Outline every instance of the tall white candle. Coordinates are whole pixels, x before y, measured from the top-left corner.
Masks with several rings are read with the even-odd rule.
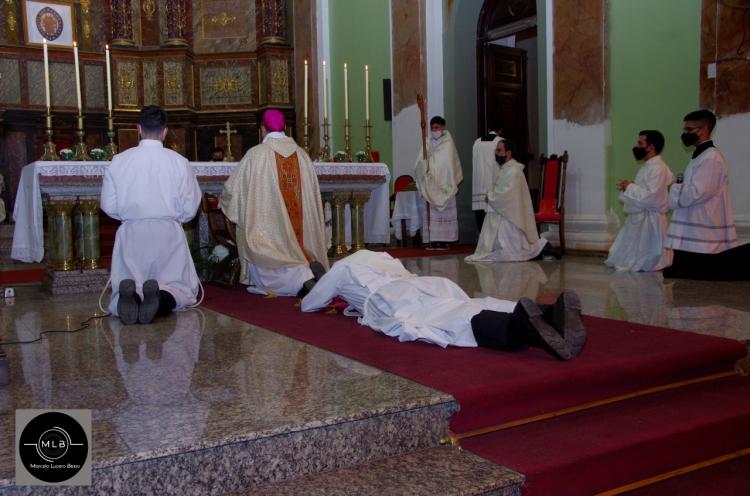
[[[323,61],[323,117],[326,121],[328,117],[328,81],[326,67],[326,61]]]
[[[348,121],[349,115],[349,110],[348,101],[349,103],[348,94],[348,70],[347,65],[348,64],[344,63],[344,119]]]
[[[369,70],[368,65],[365,65],[365,117],[366,121],[370,121],[370,115],[369,94]]]
[[[51,106],[50,89],[49,61],[48,58],[48,47],[46,37],[43,41],[44,68],[45,95],[46,106],[49,111]]]
[[[306,58],[304,61],[304,120],[306,125],[308,117],[308,62]]]
[[[80,83],[79,65],[78,50],[77,43],[73,42],[74,63],[76,88],[77,104],[80,115],[82,111],[81,86]]]
[[[112,93],[111,72],[110,51],[108,45],[105,45],[106,63],[107,90],[108,104],[108,110],[111,112],[113,108],[112,101]]]

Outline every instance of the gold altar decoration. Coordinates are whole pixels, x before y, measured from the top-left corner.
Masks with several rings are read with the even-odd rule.
[[[222,27],[226,27],[230,25],[236,23],[237,17],[233,15],[230,15],[226,12],[222,12],[218,15],[210,16],[209,22],[213,25],[218,25]]]
[[[142,10],[145,15],[146,20],[150,22],[155,18],[153,17],[156,10],[156,3],[152,0],[144,0],[142,4]]]
[[[219,133],[226,136],[226,152],[225,156],[224,161],[234,162],[234,159],[231,148],[231,134],[237,134],[237,131],[232,129],[229,122],[226,122],[225,129],[219,131]]]

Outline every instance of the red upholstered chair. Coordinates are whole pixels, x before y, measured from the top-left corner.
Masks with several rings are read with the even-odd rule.
[[[210,281],[221,285],[220,279],[226,269],[231,267],[229,275],[228,286],[236,286],[240,275],[240,265],[236,241],[236,228],[234,224],[228,220],[220,208],[219,203],[219,195],[206,192],[203,195],[201,202],[201,210],[206,214],[209,230],[217,243],[225,247],[229,251],[229,255],[221,261],[213,268]]]
[[[402,175],[397,177],[394,183],[394,191],[390,198],[390,215],[392,218],[395,204],[396,194],[403,191],[416,191],[416,185],[412,176],[408,175]],[[406,222],[403,218],[401,221],[401,243],[403,246],[407,246],[406,226]]]
[[[566,150],[561,158],[553,154],[547,159],[541,156],[542,169],[539,206],[535,218],[538,230],[541,224],[559,224],[560,251],[565,252],[564,219],[564,206],[568,154]]]

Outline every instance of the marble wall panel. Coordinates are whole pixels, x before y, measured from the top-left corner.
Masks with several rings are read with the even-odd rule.
[[[252,82],[252,71],[250,65],[227,62],[223,66],[200,67],[199,72],[201,95],[201,106],[207,106],[237,104],[244,104],[248,105],[253,103]]]
[[[606,89],[607,66],[606,55],[606,24],[607,0],[556,0],[554,21],[554,54],[553,59],[554,81],[554,118],[567,120],[581,125],[600,123],[606,119],[607,110]]]
[[[115,98],[117,102],[117,106],[138,106],[138,79],[138,62],[130,60],[117,60],[115,66],[115,82],[113,84],[116,90],[116,94]]]
[[[143,105],[160,105],[161,103],[158,85],[158,66],[156,61],[152,60],[145,60],[142,62],[143,74],[143,94],[144,96]]]
[[[174,61],[165,61],[163,65],[164,83],[164,101],[165,105],[169,105],[176,106],[185,104],[185,99],[183,67],[182,62]]]
[[[0,104],[21,104],[20,66],[18,59],[4,58],[0,58],[0,72],[1,76],[0,83]]]
[[[77,103],[76,97],[74,67],[72,63],[50,62],[50,71],[51,101],[53,106],[59,106],[76,107]],[[28,104],[45,106],[44,77],[43,61],[32,60],[26,63],[28,79]]]
[[[318,99],[314,96],[319,94],[318,77],[318,68],[320,64],[317,54],[317,30],[310,28],[317,25],[316,0],[295,0],[293,7],[293,32],[294,60],[293,65],[295,72],[294,96],[296,116],[304,116],[304,76],[302,72],[304,65],[304,60],[308,60],[310,69],[309,74],[308,90],[310,97],[308,104],[308,118],[311,123],[319,123],[318,112]],[[311,125],[309,129],[309,142],[316,145],[319,141],[318,125]],[[300,117],[297,121],[296,136],[304,136],[304,120]],[[312,146],[313,150],[318,146]]]
[[[192,0],[193,36],[193,48],[196,53],[227,52],[240,52],[253,51],[257,48],[256,35],[256,10],[255,1],[245,0]]]
[[[427,94],[426,77],[426,35],[424,19],[425,15],[425,0],[392,0],[391,5],[392,14],[393,92],[393,114],[398,114],[401,110],[414,104],[416,93]]]
[[[270,60],[270,102],[275,103],[289,103],[290,99],[290,87],[289,64],[287,59],[274,58]]]
[[[106,92],[104,70],[104,65],[99,65],[83,64],[85,94],[84,99],[86,109],[106,109]]]

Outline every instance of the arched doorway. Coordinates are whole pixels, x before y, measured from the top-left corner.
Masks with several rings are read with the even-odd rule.
[[[505,137],[513,140],[518,146],[518,159],[527,165],[527,172],[533,199],[537,195],[533,192],[539,181],[538,157],[539,153],[539,131],[537,21],[536,0],[485,0],[480,13],[477,25],[477,62],[478,130],[479,135],[486,133],[492,122],[499,121],[503,123]]]

